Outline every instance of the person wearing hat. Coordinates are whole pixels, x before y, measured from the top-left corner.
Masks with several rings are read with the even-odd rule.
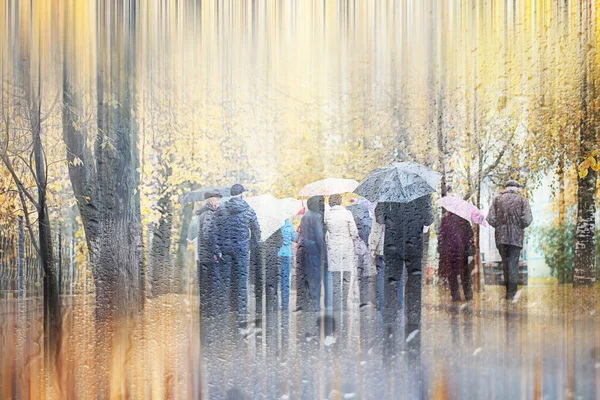
[[[532,216],[529,201],[518,193],[521,186],[517,181],[509,180],[505,185],[505,189],[502,193],[495,197],[490,208],[487,218],[488,223],[495,228],[495,238],[496,244],[501,256],[504,272],[504,277],[506,288],[506,298],[513,301],[517,292],[518,272],[518,268],[520,253],[523,247],[524,239],[524,229],[528,227],[532,221]]]
[[[261,234],[260,228],[255,211],[249,205],[245,200],[246,190],[241,184],[235,184],[230,189],[231,199],[224,203],[217,211],[214,218],[214,222],[211,226],[211,237],[214,259],[218,260],[223,290],[219,295],[230,300],[230,310],[242,315],[247,314],[247,292],[249,264],[251,251],[254,255],[258,254],[258,246]]]
[[[220,205],[222,194],[218,191],[208,191],[204,194],[205,204],[195,213],[198,215],[197,224],[197,264],[201,311],[203,316],[213,315],[217,311],[216,302],[218,298],[218,283],[220,280],[218,276],[219,271],[214,260],[211,245],[210,233],[216,211]]]

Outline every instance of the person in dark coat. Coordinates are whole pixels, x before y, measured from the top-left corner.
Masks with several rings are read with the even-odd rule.
[[[313,196],[307,200],[307,211],[302,218],[300,228],[300,234],[296,256],[297,256],[297,309],[309,311],[318,311],[320,307],[321,280],[324,263],[325,249],[325,238],[323,216],[320,211],[324,208],[324,200],[323,196]]]
[[[372,224],[372,218],[370,214],[369,209],[366,203],[365,204],[366,200],[361,198],[351,204],[346,208],[352,213],[358,230],[359,236],[368,247],[369,240]]]
[[[247,314],[247,290],[249,263],[251,258],[256,259],[259,252],[258,244],[261,234],[259,223],[255,212],[244,199],[246,191],[242,185],[234,184],[230,190],[232,198],[219,207],[214,219],[210,236],[215,260],[219,261],[220,270],[223,277],[225,291],[222,295],[227,296],[231,293],[230,310],[242,315]]]
[[[518,275],[518,268],[520,253],[523,247],[524,239],[524,229],[528,227],[532,221],[532,216],[530,206],[528,200],[519,194],[520,183],[510,179],[505,185],[505,191],[495,197],[490,208],[487,218],[488,223],[495,228],[495,235],[496,245],[501,255],[504,271],[504,278],[506,286],[506,299],[513,299],[517,291]]]
[[[277,311],[278,303],[278,291],[280,263],[280,258],[278,257],[278,253],[283,243],[283,236],[281,230],[277,230],[261,244],[262,254],[262,261],[264,266],[266,285],[265,284],[266,298],[266,309],[267,313]],[[259,306],[262,311],[262,289],[260,292],[260,298],[257,290],[257,310]],[[263,272],[257,270],[257,274]]]
[[[213,259],[214,253],[211,247],[210,233],[213,224],[216,211],[220,204],[222,196],[220,192],[216,191],[207,191],[204,196],[206,201],[205,205],[196,212],[198,216],[197,225],[197,245],[198,257],[197,257],[199,289],[200,295],[201,309],[203,316],[214,315],[218,310],[218,304],[219,292],[223,289],[219,287],[220,280],[219,271],[216,260]]]
[[[406,317],[406,323],[405,328],[407,336],[420,329],[421,316],[422,272],[422,262],[424,243],[423,231],[425,226],[430,226],[433,222],[431,196],[427,195],[406,203],[398,203],[386,202],[378,203],[375,212],[377,221],[383,221],[385,229],[384,242],[385,277],[384,290],[384,323],[391,329],[396,323],[399,306],[399,292],[401,288],[403,270],[406,270],[406,284],[404,294],[404,305]]]
[[[464,295],[466,300],[472,300],[471,274],[468,265],[469,249],[473,244],[473,231],[470,223],[466,220],[448,211],[443,217],[440,226],[438,238],[438,252],[440,256],[440,264],[447,266],[442,270],[447,274],[444,278],[448,281],[453,301],[460,301],[460,295],[458,281],[458,277],[460,274]]]
[[[360,299],[360,303],[361,307],[371,304],[376,305],[376,269],[371,266],[371,255],[369,251],[369,244],[373,220],[370,214],[367,199],[360,198],[346,208],[352,213],[358,231],[359,239],[355,244],[355,251],[357,255]]]

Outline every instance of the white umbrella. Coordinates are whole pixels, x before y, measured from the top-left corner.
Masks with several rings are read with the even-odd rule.
[[[359,182],[353,179],[331,178],[327,178],[306,185],[300,192],[299,195],[302,196],[330,195],[334,194],[351,193],[359,186]]]
[[[261,229],[261,241],[264,241],[282,227],[286,219],[296,214],[303,206],[301,201],[293,198],[278,199],[269,194],[247,198],[246,200],[250,206],[254,209]]]

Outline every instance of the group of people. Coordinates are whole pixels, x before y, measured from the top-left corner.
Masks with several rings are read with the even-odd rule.
[[[381,202],[374,205],[363,199],[358,199],[346,208],[342,204],[342,195],[330,195],[327,202],[324,196],[310,196],[298,229],[288,219],[280,230],[261,243],[261,230],[255,212],[245,200],[246,190],[241,184],[231,186],[231,199],[221,204],[221,193],[217,191],[205,193],[205,204],[198,212],[198,274],[202,312],[210,315],[230,311],[246,316],[248,308],[248,282],[254,280],[257,310],[262,310],[263,276],[266,280],[267,311],[277,310],[279,292],[283,311],[290,308],[291,269],[296,260],[296,310],[317,311],[321,309],[321,301],[326,309],[339,312],[347,308],[349,299],[357,299],[362,307],[376,307],[383,311],[384,321],[394,324],[400,312],[405,311],[407,333],[418,330],[421,322],[422,260],[424,248],[424,233],[434,221],[431,195],[425,195],[407,203]],[[496,230],[496,242],[504,266],[507,298],[513,298],[517,292],[518,263],[525,229],[532,221],[531,211],[527,200],[519,194],[520,185],[515,181],[508,181],[504,191],[493,200],[487,220]],[[438,235],[438,249],[440,256],[439,276],[449,287],[453,301],[460,301],[459,278],[462,283],[465,300],[472,300],[471,275],[468,259],[474,255],[472,223],[457,215],[444,211]],[[322,286],[325,294],[321,300]],[[355,286],[359,294],[353,293]]]

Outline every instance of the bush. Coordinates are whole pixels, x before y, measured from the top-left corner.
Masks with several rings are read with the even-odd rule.
[[[569,217],[564,224],[554,224],[538,229],[537,234],[537,248],[541,251],[544,256],[544,260],[551,270],[552,276],[557,278],[559,283],[573,283],[575,242],[575,234],[576,228],[574,218]],[[600,229],[595,231],[596,280],[600,280]]]
[[[575,237],[575,223],[573,218],[568,218],[564,224],[554,224],[540,228],[537,233],[537,246],[544,256],[544,260],[549,267],[552,275],[558,279],[558,283],[573,283],[574,261]]]

